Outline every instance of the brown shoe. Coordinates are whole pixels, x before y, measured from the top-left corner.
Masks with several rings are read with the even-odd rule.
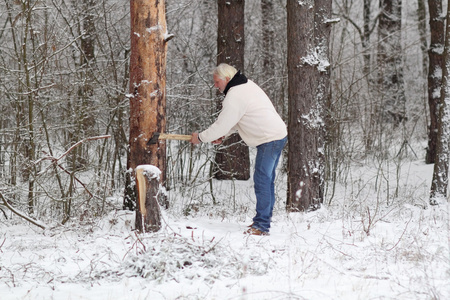
[[[252,227],[250,228],[243,233],[246,234],[262,236],[266,236],[270,234],[267,232],[262,231],[258,229]]]

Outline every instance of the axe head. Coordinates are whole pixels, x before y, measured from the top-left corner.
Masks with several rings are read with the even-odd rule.
[[[157,143],[159,139],[160,133],[158,132],[154,132],[151,138],[148,140],[147,145],[152,145]]]

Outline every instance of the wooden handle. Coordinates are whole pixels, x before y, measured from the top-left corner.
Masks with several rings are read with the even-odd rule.
[[[190,141],[192,136],[190,135],[172,134],[161,133],[158,139],[169,140],[177,140]]]

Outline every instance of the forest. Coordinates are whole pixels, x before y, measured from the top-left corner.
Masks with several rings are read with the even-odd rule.
[[[448,4],[446,0],[271,0],[165,0],[1,0],[0,5],[0,256],[1,299],[46,299],[50,296],[71,299],[127,299],[129,295],[142,299],[367,299],[444,299],[450,296],[448,285],[450,279],[448,202],[449,112],[450,90],[447,77],[450,61],[447,51],[449,39]],[[164,90],[156,96],[164,100],[164,111],[144,129],[146,136],[154,131],[188,135],[206,129],[216,118],[222,98],[213,86],[212,71],[221,60],[233,64],[265,91],[288,127],[289,139],[280,163],[276,184],[275,230],[268,239],[243,239],[242,231],[255,212],[252,172],[255,149],[233,142],[223,147],[206,144],[195,146],[187,141],[168,141],[158,144],[156,164],[153,156],[137,158],[134,142],[142,133],[132,132],[137,117],[133,105],[137,89],[133,38],[140,37],[131,21],[133,5],[162,5],[167,26],[162,78],[160,72],[151,75],[163,80]],[[140,164],[155,164],[163,171],[159,203],[162,226],[159,232],[138,234],[134,168]],[[218,162],[220,154],[236,148],[238,144],[246,149],[231,157],[235,164],[233,171],[223,172],[224,166]],[[222,45],[227,27],[236,31],[234,21],[243,34]],[[299,183],[307,182],[306,199],[295,198]],[[162,54],[160,50],[149,46],[148,57]],[[61,263],[61,268],[47,265],[45,258]],[[331,283],[325,288],[318,287],[315,279]],[[107,290],[119,282],[122,290]],[[279,271],[283,280],[273,280]],[[225,16],[228,7],[237,9]],[[35,253],[33,243],[42,245]]]

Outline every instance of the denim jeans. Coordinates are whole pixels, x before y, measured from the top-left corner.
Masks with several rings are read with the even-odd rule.
[[[254,181],[254,187],[257,201],[256,206],[256,215],[253,219],[253,227],[267,233],[270,229],[270,225],[273,209],[275,202],[275,192],[274,183],[276,174],[275,172],[283,149],[287,141],[287,137],[280,140],[270,142],[257,146],[257,152],[255,164]]]

